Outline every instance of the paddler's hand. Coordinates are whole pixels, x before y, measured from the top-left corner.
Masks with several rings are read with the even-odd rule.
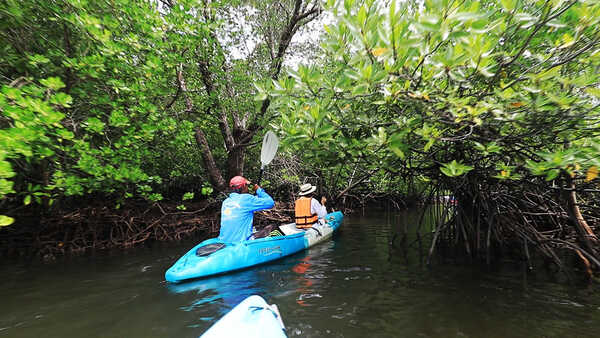
[[[261,187],[257,184],[254,184],[253,189],[254,187],[254,192],[255,192]]]
[[[327,200],[325,196],[322,196],[321,201],[321,205],[325,205]]]

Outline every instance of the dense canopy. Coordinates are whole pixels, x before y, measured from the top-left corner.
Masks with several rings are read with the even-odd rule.
[[[597,179],[600,162],[600,2],[591,0],[502,1],[357,1],[282,0],[278,1],[123,0],[104,2],[77,0],[9,1],[4,1],[0,16],[0,72],[2,84],[0,103],[0,225],[12,224],[19,208],[37,205],[45,212],[54,210],[74,197],[104,198],[117,208],[130,198],[142,198],[151,203],[167,198],[181,201],[225,190],[229,177],[258,171],[260,138],[266,130],[275,130],[283,141],[276,173],[265,183],[275,189],[313,180],[340,206],[393,196],[432,202],[450,194],[459,202],[454,214],[439,224],[432,235],[431,252],[443,241],[463,248],[467,255],[490,258],[491,252],[509,246],[521,248],[528,260],[530,244],[562,267],[559,248],[575,254],[587,268],[600,265],[595,228],[600,220]],[[321,34],[318,46],[302,44],[302,36]]]

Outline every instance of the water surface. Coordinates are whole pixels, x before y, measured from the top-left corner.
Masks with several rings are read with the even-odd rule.
[[[187,243],[62,259],[53,263],[2,263],[0,287],[0,337],[197,337],[221,316],[247,296],[257,294],[278,305],[290,337],[594,337],[600,336],[600,296],[591,290],[572,285],[555,283],[534,271],[524,277],[519,268],[509,264],[506,268],[489,271],[480,267],[460,267],[437,263],[430,269],[422,264],[416,243],[408,252],[389,246],[393,234],[405,228],[412,233],[420,215],[417,210],[404,213],[383,213],[346,217],[339,234],[329,241],[303,252],[266,265],[226,275],[173,285],[164,282],[164,271],[195,243]]]

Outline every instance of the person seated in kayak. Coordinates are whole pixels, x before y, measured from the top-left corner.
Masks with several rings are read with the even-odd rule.
[[[249,194],[248,186],[251,182],[241,176],[235,176],[230,181],[231,194],[223,201],[221,211],[221,223],[219,239],[224,242],[238,242],[250,239],[252,235],[253,221],[254,212],[260,210],[269,209],[274,206],[274,200],[260,187],[256,183],[254,187],[256,195]]]
[[[317,188],[309,183],[301,185],[299,194],[300,198],[295,201],[295,222],[297,228],[311,228],[319,219],[323,221],[327,213],[325,205],[326,201],[325,196],[321,197],[321,202],[317,201],[313,196],[314,192]]]

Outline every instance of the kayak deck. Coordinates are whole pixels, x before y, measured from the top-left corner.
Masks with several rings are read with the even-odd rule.
[[[281,316],[276,305],[268,305],[264,299],[257,295],[252,295],[245,299],[237,305],[208,329],[200,338],[225,337],[243,337],[250,338],[254,337],[275,338],[283,338],[287,337]]]

